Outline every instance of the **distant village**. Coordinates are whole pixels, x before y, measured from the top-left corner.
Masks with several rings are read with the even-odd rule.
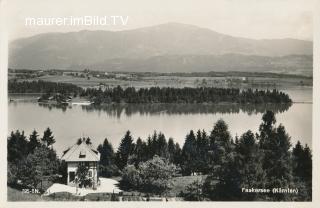
[[[14,74],[16,78],[24,79],[33,78],[37,78],[42,77],[47,75],[54,76],[71,76],[76,77],[85,78],[89,80],[92,77],[100,78],[117,79],[127,80],[134,79],[138,77],[135,73],[122,73],[112,72],[96,71],[92,71],[88,69],[85,69],[81,71],[63,70],[58,70],[54,69],[48,70],[21,70],[9,69],[9,77],[10,79],[10,75]]]
[[[180,77],[193,77],[192,85],[196,87],[221,86],[233,86],[237,87],[240,85],[260,85],[274,87],[276,83],[269,81],[262,83],[259,79],[259,83],[257,83],[256,74],[245,73],[227,72],[222,73],[216,72],[204,72],[199,74],[185,73],[182,74],[178,73],[154,73],[148,72],[144,73],[134,72],[115,72],[97,71],[88,69],[84,69],[81,71],[49,69],[51,70],[21,70],[9,69],[8,79],[20,79],[24,80],[33,79],[40,79],[45,77],[56,76],[60,76],[65,77],[70,76],[74,78],[81,78],[89,81],[94,78],[96,80],[101,78],[101,82],[97,85],[93,87],[97,88],[101,88],[103,91],[108,85],[102,81],[106,80],[123,81],[128,82],[132,81],[134,82],[145,81],[142,77],[171,77],[170,80],[174,82],[178,87],[179,85],[183,86],[183,81]],[[155,79],[152,86],[161,85],[158,82],[164,81]],[[305,84],[302,81],[301,85]]]

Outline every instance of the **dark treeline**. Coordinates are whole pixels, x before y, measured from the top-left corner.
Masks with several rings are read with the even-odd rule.
[[[257,90],[249,89],[243,90],[232,88],[219,88],[207,87],[187,88],[189,87],[181,88],[165,88],[155,87],[135,89],[134,87],[123,88],[119,86],[114,88],[108,88],[104,90],[91,88],[83,89],[73,84],[59,83],[40,81],[25,82],[9,81],[8,89],[9,93],[42,93],[50,95],[50,94],[59,93],[63,95],[69,95],[76,96],[78,95],[87,97],[97,105],[104,103],[215,103],[213,104],[222,103],[252,104],[273,103],[291,103],[292,101],[287,94],[277,90]]]
[[[186,136],[182,147],[171,138],[167,139],[161,132],[155,132],[145,139],[138,138],[134,139],[129,131],[124,135],[116,152],[107,138],[97,149],[100,153],[99,175],[103,177],[122,176],[121,186],[122,190],[131,189],[151,193],[163,193],[170,190],[170,180],[177,176],[201,175],[206,176],[204,181],[192,183],[179,194],[186,200],[211,200],[222,201],[226,200],[243,201],[261,200],[268,201],[310,201],[312,196],[312,155],[309,146],[302,146],[300,142],[292,146],[290,137],[282,125],[277,126],[274,112],[268,111],[263,115],[258,133],[254,133],[249,130],[240,136],[232,137],[228,129],[228,125],[222,120],[217,121],[210,132],[199,130],[195,132],[191,130]],[[8,139],[8,184],[14,184],[20,180],[23,184],[37,188],[44,180],[52,183],[58,180],[62,181],[66,179],[66,165],[58,159],[52,147],[55,141],[51,132],[48,128],[40,139],[35,130],[27,139],[23,132],[12,132]],[[272,193],[243,193],[243,188],[271,189],[276,188],[295,188],[299,190],[298,194]],[[91,144],[91,140],[87,138],[86,143]],[[61,175],[60,179],[57,175]]]
[[[124,89],[119,86],[115,88],[110,88],[103,91],[100,89],[87,88],[82,95],[87,96],[96,104],[107,103],[183,103],[236,103],[240,104],[255,103],[255,104],[262,103],[291,103],[292,101],[288,95],[275,89],[271,91],[269,90],[253,90],[251,89],[243,90],[232,88],[217,88],[209,87],[187,88],[189,87],[181,88],[164,88],[156,87],[135,89],[134,87],[129,87]]]
[[[116,152],[114,152],[112,146],[107,139],[98,148],[101,154],[101,167],[104,171],[105,176],[117,175],[121,173],[124,184],[128,187],[142,191],[151,190],[146,188],[150,186],[150,181],[155,180],[156,176],[152,179],[148,178],[148,183],[144,186],[146,163],[156,166],[160,163],[159,158],[163,159],[162,163],[163,169],[157,169],[159,175],[166,175],[167,179],[177,175],[207,175],[206,179],[202,184],[196,183],[180,194],[187,200],[203,200],[207,199],[220,201],[229,200],[242,200],[246,201],[257,200],[286,201],[310,201],[312,194],[312,159],[311,150],[307,145],[303,147],[299,142],[291,149],[291,139],[282,125],[276,126],[274,112],[268,111],[264,114],[258,133],[255,134],[249,130],[239,137],[231,138],[227,125],[222,119],[217,122],[209,133],[203,130],[191,131],[187,134],[182,149],[171,137],[167,140],[164,134],[155,132],[145,140],[138,138],[135,143],[129,131],[124,136]],[[284,188],[298,188],[300,193],[296,195],[280,193],[276,194],[254,193],[243,193],[241,188],[256,188],[263,189]],[[166,182],[152,185],[154,190],[161,190]],[[169,164],[174,165],[175,173],[168,175]],[[153,166],[147,170],[153,172]],[[202,193],[199,198],[199,188]],[[111,169],[113,172],[106,171]]]
[[[36,93],[51,94],[58,93],[66,95],[73,95],[75,96],[81,93],[83,90],[82,88],[72,84],[50,82],[38,80],[39,81],[24,81],[20,82],[20,81],[13,80],[8,82],[8,92],[11,93]]]
[[[21,185],[24,187],[38,188],[43,191],[54,182],[62,181],[61,180],[60,174],[66,175],[66,164],[59,160],[55,151],[52,146],[55,142],[55,140],[51,130],[48,127],[44,132],[41,138],[35,130],[34,130],[28,138],[23,131],[11,132],[7,142],[8,155],[7,157],[8,165],[7,169],[8,173],[7,183],[12,186]]]

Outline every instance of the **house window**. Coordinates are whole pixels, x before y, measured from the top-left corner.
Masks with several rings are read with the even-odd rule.
[[[91,179],[92,175],[93,175],[91,170],[89,170],[89,176]]]
[[[70,172],[69,173],[69,182],[71,182],[75,180],[75,173],[76,172],[72,171]]]
[[[86,152],[83,150],[81,150],[80,153],[79,158],[85,158],[86,156]]]

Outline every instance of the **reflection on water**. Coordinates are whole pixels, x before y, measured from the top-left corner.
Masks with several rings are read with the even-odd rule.
[[[83,111],[92,112],[99,112],[101,111],[105,113],[109,116],[118,117],[119,119],[121,115],[132,116],[133,114],[146,115],[168,114],[169,115],[176,114],[180,115],[181,114],[214,114],[218,113],[225,114],[236,114],[242,112],[246,113],[249,115],[260,113],[264,113],[266,110],[270,110],[276,113],[282,113],[288,110],[292,104],[261,104],[257,105],[251,104],[242,105],[236,104],[112,104],[108,105],[99,106],[93,105],[85,105],[81,106]],[[60,109],[64,112],[72,109],[72,105],[57,105],[42,103],[37,103],[41,107],[48,108],[49,110],[56,109]]]
[[[74,144],[79,137],[85,136],[89,136],[95,146],[103,142],[106,137],[113,145],[116,150],[121,139],[127,130],[130,130],[135,139],[139,137],[145,139],[155,130],[163,132],[167,138],[171,137],[182,145],[184,142],[186,134],[191,130],[203,129],[210,133],[215,122],[221,118],[225,120],[229,127],[230,132],[232,136],[241,135],[249,129],[257,133],[261,122],[262,114],[268,109],[277,113],[277,125],[282,123],[291,137],[293,145],[298,139],[304,144],[312,145],[312,103],[294,103],[290,106],[286,105],[226,105],[178,104],[131,104],[98,106],[92,106],[66,105],[68,106],[41,104],[36,102],[35,96],[31,98],[27,96],[23,97],[14,96],[8,106],[8,135],[11,131],[20,130],[24,130],[26,135],[29,135],[34,129],[38,131],[41,137],[43,131],[48,127],[52,128],[56,141],[54,147],[57,151],[59,155],[68,147]],[[291,94],[295,96],[296,100],[303,101],[312,101],[312,91],[303,89],[296,92],[292,90]]]

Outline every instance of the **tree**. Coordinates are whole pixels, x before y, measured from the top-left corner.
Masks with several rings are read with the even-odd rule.
[[[8,139],[7,145],[8,155],[8,162],[18,163],[20,161],[27,156],[28,152],[28,149],[26,148],[28,143],[28,141],[27,141],[23,131],[20,133],[21,132],[17,130],[16,132],[11,132],[11,134],[9,138]]]
[[[90,186],[91,181],[89,181],[89,177],[88,176],[89,170],[88,166],[83,163],[79,163],[78,168],[77,166],[76,177],[80,187],[88,185]]]
[[[130,131],[127,131],[120,144],[118,150],[116,154],[116,163],[119,169],[121,170],[127,165],[129,156],[131,155],[134,149],[134,145],[132,136],[131,135]]]
[[[202,194],[203,188],[203,182],[197,179],[197,180],[193,182],[186,187],[186,192],[184,193],[183,194],[185,200],[188,201],[202,201],[203,199],[203,192]]]
[[[195,156],[197,155],[196,140],[195,136],[193,131],[191,130],[189,134],[186,137],[184,145],[182,149],[182,165],[181,163],[182,173],[185,175],[189,175],[195,172],[197,164],[196,165],[196,160]]]
[[[179,165],[183,164],[182,163],[182,151],[178,142],[177,144],[176,142],[175,147],[174,160],[174,164]]]
[[[312,156],[310,148],[307,145],[304,147],[303,148],[299,140],[293,149],[292,153],[293,157],[293,172],[294,176],[298,177],[304,181],[311,181],[312,179]]]
[[[16,164],[12,162],[8,162],[7,171],[7,183],[10,184],[16,184],[18,179],[19,168]]]
[[[265,111],[267,112],[263,115],[262,120],[263,121],[259,128],[260,134],[259,138],[260,140],[260,145],[263,149],[266,143],[265,139],[266,140],[271,136],[272,132],[273,129],[276,122],[276,119],[274,113],[271,111]]]
[[[303,157],[304,157],[304,162],[303,166],[304,172],[302,175],[302,177],[303,177],[305,181],[307,181],[311,182],[311,187],[312,185],[312,156],[311,149],[307,146],[309,145],[305,145]]]
[[[224,161],[226,159],[226,155],[231,152],[231,136],[228,130],[228,127],[226,123],[221,119],[216,122],[216,123],[211,133],[209,138],[210,142],[210,149],[213,153],[213,160],[214,164],[212,165],[221,165]]]
[[[293,173],[296,177],[300,177],[302,178],[304,174],[304,167],[303,167],[305,162],[304,159],[304,150],[300,142],[299,140],[293,149],[292,153],[293,157]]]
[[[204,193],[212,200],[238,200],[240,196],[239,185],[241,178],[237,163],[238,162],[237,153],[233,151],[231,144],[231,136],[228,130],[227,124],[221,119],[216,122],[216,123],[209,137],[210,144],[209,146],[209,150],[211,154],[212,161],[209,160],[210,166],[209,176],[206,178],[203,189]]]
[[[263,116],[263,123],[259,126],[260,133],[259,137],[260,141],[260,147],[264,155],[262,160],[263,168],[266,173],[266,177],[267,181],[266,186],[267,188],[280,187],[287,187],[291,185],[293,179],[291,161],[291,154],[290,150],[291,144],[289,135],[286,132],[284,126],[280,125],[277,127],[274,126],[276,120],[273,112],[267,111]],[[284,200],[290,196],[283,194],[278,194],[274,196],[274,199],[279,200]]]
[[[170,180],[173,176],[176,170],[176,166],[167,162],[167,160],[156,155],[153,158],[145,162],[141,162],[137,169],[135,166],[131,165],[126,166],[123,171],[122,179],[121,183],[123,187],[128,188],[132,188],[146,192],[151,193],[156,193],[160,194],[167,190],[172,186]]]
[[[163,158],[167,158],[167,159],[169,158],[168,145],[165,137],[164,134],[160,133],[158,134],[157,147],[157,151],[158,149],[157,153],[158,153],[157,155]]]
[[[299,140],[292,151],[292,161],[293,159],[292,165],[293,170],[294,182],[295,186],[299,188],[299,195],[296,200],[303,201],[307,201],[312,200],[312,156],[310,148],[307,145],[303,148]]]
[[[27,185],[31,185],[32,187],[37,188],[39,183],[43,181],[45,179],[51,181],[55,180],[55,174],[59,173],[58,172],[59,162],[56,155],[55,151],[44,146],[40,146],[35,148],[33,153],[29,154],[21,163],[19,169],[19,177],[23,183],[23,184]]]
[[[123,170],[122,179],[120,183],[124,188],[134,188],[136,189],[141,188],[140,185],[142,182],[140,176],[140,174],[137,168],[133,165],[127,165]]]
[[[34,130],[30,136],[29,139],[28,147],[28,151],[32,153],[37,146],[38,148],[41,144],[38,138],[39,135],[38,135],[36,130]]]
[[[246,188],[254,187],[265,188],[266,182],[266,174],[263,168],[261,163],[263,155],[259,150],[259,146],[253,133],[249,130],[243,134],[238,142],[238,147],[236,150],[236,166],[238,170],[240,175],[239,186],[237,187],[239,192],[241,188]],[[251,201],[265,198],[264,195],[261,195],[254,193],[250,194],[242,194],[241,200],[247,200]]]
[[[46,145],[48,147],[55,143],[55,140],[53,134],[52,136],[52,132],[49,127],[44,131],[44,132],[43,136],[41,140],[45,146]]]
[[[263,199],[263,196],[254,193],[250,194],[242,194],[241,188],[254,187],[265,188],[266,179],[265,178],[265,172],[261,165],[262,155],[259,150],[259,146],[256,141],[254,134],[249,130],[240,137],[237,147],[223,155],[223,159],[217,166],[216,164],[207,178],[204,185],[204,192],[210,199],[215,200],[252,200]]]
[[[131,161],[130,163],[135,165],[137,168],[139,163],[147,160],[146,143],[142,141],[140,137],[139,137],[136,142],[135,146],[134,147],[133,153],[131,157]]]
[[[240,198],[239,185],[241,178],[240,172],[237,167],[237,161],[236,154],[233,152],[226,154],[220,165],[215,166],[211,171],[209,175],[206,179],[203,187],[203,191],[206,196],[212,200],[226,201],[239,200]]]
[[[176,151],[176,147],[173,139],[171,138],[169,138],[168,143],[168,147],[169,161],[172,163],[176,162],[174,160],[174,159]]]
[[[108,177],[118,174],[118,169],[114,163],[115,157],[114,151],[111,142],[110,144],[108,140],[106,137],[102,145],[100,144],[97,149],[100,153],[100,165],[99,163],[100,172],[101,176]]]
[[[209,169],[208,163],[209,159],[209,152],[208,154],[209,148],[209,140],[205,131],[203,129],[202,133],[199,129],[197,132],[196,140],[197,148],[197,153],[196,157],[197,163],[197,171],[202,173],[204,174],[208,173]]]

